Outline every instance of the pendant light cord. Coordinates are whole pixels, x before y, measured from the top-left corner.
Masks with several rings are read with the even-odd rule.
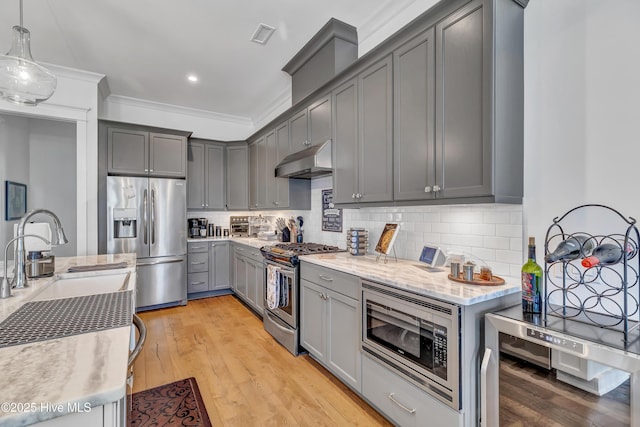
[[[20,0],[20,27],[23,27],[23,0]]]

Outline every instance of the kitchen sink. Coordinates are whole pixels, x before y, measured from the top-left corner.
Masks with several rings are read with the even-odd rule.
[[[133,284],[129,282],[130,273],[122,273],[118,274],[94,276],[89,276],[74,278],[59,278],[44,288],[33,297],[30,301],[39,301],[64,298],[69,298],[90,295],[109,293],[130,290],[133,288]]]

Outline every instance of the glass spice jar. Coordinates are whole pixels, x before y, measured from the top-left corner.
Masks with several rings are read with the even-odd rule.
[[[487,266],[482,266],[480,272],[480,279],[486,281],[491,281],[492,279],[492,272],[491,268]]]

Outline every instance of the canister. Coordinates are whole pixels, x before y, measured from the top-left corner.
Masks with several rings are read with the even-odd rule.
[[[467,262],[463,265],[463,279],[466,281],[473,281],[474,277],[474,269],[475,265],[473,263]]]
[[[459,277],[460,273],[460,263],[456,262],[452,262],[450,266],[451,268],[451,276],[457,278]]]

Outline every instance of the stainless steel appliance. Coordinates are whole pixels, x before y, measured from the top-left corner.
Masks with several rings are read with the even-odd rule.
[[[271,246],[266,246],[260,249],[264,257],[264,267],[265,287],[264,291],[265,299],[263,320],[264,328],[281,344],[296,357],[303,350],[299,344],[299,256],[313,254],[339,252],[344,251],[337,247],[312,243],[282,243]],[[288,296],[286,303],[273,309],[269,308],[266,302],[267,292],[267,271],[269,264],[279,268],[280,280],[279,285]]]
[[[230,229],[232,237],[249,237],[249,216],[230,216]]]
[[[188,234],[189,238],[199,238],[200,236],[200,230],[199,219],[197,218],[191,218],[189,219],[188,220]]]
[[[362,280],[362,300],[363,308],[361,349],[416,385],[456,410],[460,409],[459,365],[460,355],[460,310],[458,306],[376,283]]]
[[[137,257],[137,285],[136,307],[145,309],[168,305],[186,304],[187,297],[186,264],[186,246],[187,233],[184,226],[186,222],[186,182],[181,179],[173,179],[108,176],[107,181],[107,254],[135,253]]]
[[[520,305],[485,315],[485,349],[480,371],[481,426],[499,426],[501,417],[517,417],[520,409],[534,414],[539,425],[549,423],[555,413],[577,425],[608,425],[606,420],[610,413],[597,413],[594,407],[594,398],[590,399],[590,406],[566,407],[562,405],[567,394],[584,395],[583,390],[568,391],[568,386],[561,381],[559,367],[556,378],[551,372],[551,379],[544,382],[542,373],[529,373],[517,368],[516,373],[517,382],[514,386],[521,390],[531,390],[525,401],[512,394],[505,395],[500,387],[500,376],[510,374],[508,359],[501,356],[501,335],[506,334],[521,341],[544,347],[552,352],[553,367],[558,362],[565,363],[569,361],[581,365],[586,362],[593,362],[630,374],[630,398],[625,402],[618,400],[613,402],[610,396],[604,406],[616,408],[614,419],[608,419],[622,425],[640,426],[640,340],[636,331],[633,341],[625,346],[621,331],[610,330],[575,320],[549,316],[546,325],[539,315],[524,314]],[[535,403],[542,400],[543,405],[547,402],[558,402],[559,408],[555,409],[549,403],[541,414]],[[577,411],[582,419],[573,416],[572,411]],[[543,390],[544,396],[537,395],[539,389]],[[502,409],[509,409],[509,414],[504,413]],[[590,381],[584,381],[584,386]]]

